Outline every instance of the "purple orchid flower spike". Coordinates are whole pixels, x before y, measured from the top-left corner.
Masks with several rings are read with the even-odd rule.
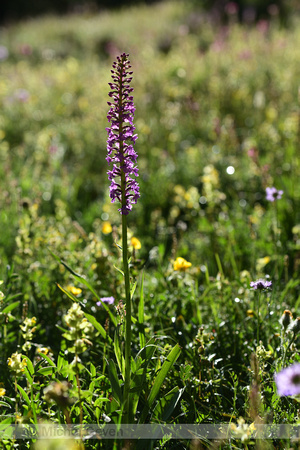
[[[113,70],[111,70],[113,82],[109,84],[111,90],[109,94],[113,101],[107,103],[110,107],[107,117],[111,125],[106,129],[108,133],[107,146],[107,155],[106,159],[112,169],[108,171],[108,178],[111,182],[110,191],[111,202],[119,201],[122,205],[119,209],[120,213],[126,215],[132,210],[132,205],[137,203],[137,201],[140,196],[138,183],[135,179],[138,175],[138,167],[136,166],[137,154],[133,147],[138,136],[134,133],[135,128],[133,122],[135,109],[132,94],[133,88],[129,86],[132,79],[132,74],[130,62],[128,59],[128,54],[124,53],[117,57],[117,61],[113,63]]]

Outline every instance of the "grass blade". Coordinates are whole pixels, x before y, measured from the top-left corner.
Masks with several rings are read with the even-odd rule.
[[[112,343],[112,339],[107,334],[105,330],[99,322],[91,315],[87,313],[84,313],[86,317],[92,324],[100,333],[102,337],[110,343]]]

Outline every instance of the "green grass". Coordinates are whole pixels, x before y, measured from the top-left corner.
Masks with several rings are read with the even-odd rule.
[[[296,16],[290,29],[281,29],[274,21],[266,32],[233,24],[222,30],[181,2],[168,2],[155,5],[85,16],[48,17],[12,25],[1,30],[1,45],[7,46],[9,57],[1,61],[0,98],[0,255],[3,298],[0,305],[0,381],[6,392],[0,403],[2,419],[15,421],[16,411],[27,422],[50,420],[54,423],[103,423],[103,414],[118,423],[123,385],[124,292],[121,255],[121,218],[115,204],[110,204],[106,157],[108,97],[111,65],[117,54],[128,51],[133,69],[136,132],[141,198],[128,218],[131,286],[137,282],[133,298],[132,355],[133,402],[136,408],[135,421],[201,424],[206,423],[236,422],[241,416],[248,423],[296,423],[299,419],[296,399],[278,397],[273,379],[274,373],[300,359],[298,334],[284,333],[279,321],[286,308],[298,317],[300,301],[300,166],[299,162],[300,112],[299,90],[300,22]],[[79,338],[88,340],[79,360],[64,317],[73,303],[77,301],[94,328]],[[51,382],[69,380],[67,405],[45,402],[43,391]],[[250,289],[250,281],[268,276],[272,283],[272,290],[261,295],[258,321],[256,292]],[[28,358],[27,369],[15,378],[6,361],[17,351]],[[26,317],[37,317],[30,347],[21,348],[27,339],[20,328]],[[164,443],[153,443],[153,448],[197,448],[193,442],[168,440]],[[265,199],[265,187],[273,186],[284,191],[282,199],[272,204]],[[174,271],[173,262],[179,255],[193,264],[184,272]],[[263,448],[293,448],[292,441],[262,442]],[[115,305],[107,309],[96,306],[97,298],[115,296]],[[110,443],[89,439],[85,448],[111,448]],[[224,444],[223,448],[254,448],[237,440]],[[133,252],[129,239],[135,235],[143,247]],[[102,227],[107,220],[112,226],[112,233],[104,234]],[[39,347],[49,348],[46,357],[36,351]],[[19,448],[29,448],[30,442],[22,441]],[[72,294],[69,285],[82,289]],[[10,440],[2,448],[15,448]],[[257,342],[257,323],[261,343]]]

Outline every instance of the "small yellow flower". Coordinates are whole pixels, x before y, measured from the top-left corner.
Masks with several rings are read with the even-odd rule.
[[[136,237],[132,237],[131,240],[131,244],[135,250],[141,249],[141,243]]]
[[[7,391],[3,388],[0,388],[0,397],[1,397],[5,396],[6,392]]]
[[[79,288],[77,288],[73,286],[69,285],[67,288],[67,290],[75,296],[76,296],[82,293],[82,290]]]
[[[181,257],[177,257],[177,259],[175,260],[173,265],[174,271],[184,271],[190,267],[192,266],[192,264]]]
[[[37,353],[42,353],[46,355],[49,353],[49,349],[45,347],[39,347],[41,348],[37,348]]]
[[[250,317],[254,317],[255,314],[253,310],[249,309],[248,311],[247,309],[247,316]]]
[[[271,261],[271,258],[269,256],[265,256],[265,257],[257,259],[256,264],[256,271],[259,272]]]
[[[110,234],[112,231],[112,227],[110,222],[106,221],[105,221],[102,226],[102,233],[105,234]]]
[[[8,359],[8,365],[12,371],[17,376],[18,376],[22,375],[25,370],[24,367],[25,365],[26,367],[27,363],[25,359],[22,360],[22,355],[19,353],[17,352],[13,354]]]

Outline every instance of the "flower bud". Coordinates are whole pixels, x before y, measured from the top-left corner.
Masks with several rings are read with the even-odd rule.
[[[279,321],[284,329],[285,330],[287,329],[291,322],[293,318],[291,311],[287,310],[285,310],[282,316]]]

